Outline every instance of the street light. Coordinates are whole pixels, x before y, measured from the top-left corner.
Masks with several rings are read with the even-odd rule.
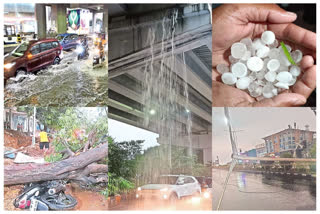
[[[155,115],[156,113],[157,112],[153,109],[152,109],[148,112],[152,115]]]
[[[228,124],[228,120],[225,116],[224,119],[225,122],[227,126]]]

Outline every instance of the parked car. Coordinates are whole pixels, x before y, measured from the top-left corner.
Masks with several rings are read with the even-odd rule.
[[[63,50],[69,50],[73,48],[76,48],[79,43],[80,43],[80,39],[79,35],[75,34],[66,33],[64,34],[60,34],[56,36],[56,38],[59,42],[63,48]]]
[[[181,199],[183,197],[192,196],[201,194],[201,187],[199,183],[196,178],[192,176],[182,175],[162,175],[158,177],[157,182],[150,184],[144,185],[138,188],[136,194],[136,198],[139,199],[143,198],[146,199],[150,199],[154,198],[158,199],[167,200],[174,203],[177,199]]]
[[[58,64],[62,57],[62,47],[56,39],[44,39],[40,40],[33,40],[26,42],[24,42],[16,48],[9,54],[4,58],[4,79],[6,80],[11,77],[18,75],[23,75],[28,73],[37,71],[49,65],[54,64]]]

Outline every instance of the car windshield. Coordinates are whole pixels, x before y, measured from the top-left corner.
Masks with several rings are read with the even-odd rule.
[[[23,56],[26,51],[27,51],[29,43],[25,42],[23,43],[16,48],[12,53],[12,55],[20,57]]]
[[[158,177],[157,183],[160,184],[168,184],[172,185],[176,184],[177,178],[179,177],[175,176],[162,176]]]
[[[59,42],[60,41],[65,37],[61,35],[57,35],[59,36],[56,36],[56,38]]]

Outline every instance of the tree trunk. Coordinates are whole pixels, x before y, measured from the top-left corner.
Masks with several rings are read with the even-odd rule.
[[[100,164],[94,163],[108,156],[108,143],[104,143],[97,147],[69,158],[68,159],[53,163],[37,164],[33,163],[27,164],[19,164],[9,165],[4,167],[4,185],[12,185],[51,180],[68,179],[80,182],[84,184],[92,184],[101,182],[104,179],[99,175],[104,174],[106,178],[108,169],[107,165]],[[91,174],[98,174],[98,177]]]

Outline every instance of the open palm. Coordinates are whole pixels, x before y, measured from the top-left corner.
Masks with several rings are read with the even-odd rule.
[[[297,18],[295,14],[283,10],[277,6],[272,4],[266,5],[247,5],[243,4],[233,5],[227,4],[221,6],[213,11],[213,24],[212,22],[213,34],[212,60],[213,72],[212,76],[213,80],[212,88],[213,90],[213,106],[292,106],[298,106],[304,104],[316,86],[316,67],[313,62],[316,56],[316,34],[299,27],[291,23]],[[230,54],[230,48],[232,44],[246,37],[254,38],[260,36],[266,30],[270,30],[274,32],[278,40],[283,41],[294,49],[300,49],[305,55],[301,62],[301,67],[304,72],[293,87],[289,90],[269,99],[258,100],[250,96],[245,92],[236,88],[220,83],[220,74],[215,70],[216,65],[223,63],[229,65],[228,58]]]

